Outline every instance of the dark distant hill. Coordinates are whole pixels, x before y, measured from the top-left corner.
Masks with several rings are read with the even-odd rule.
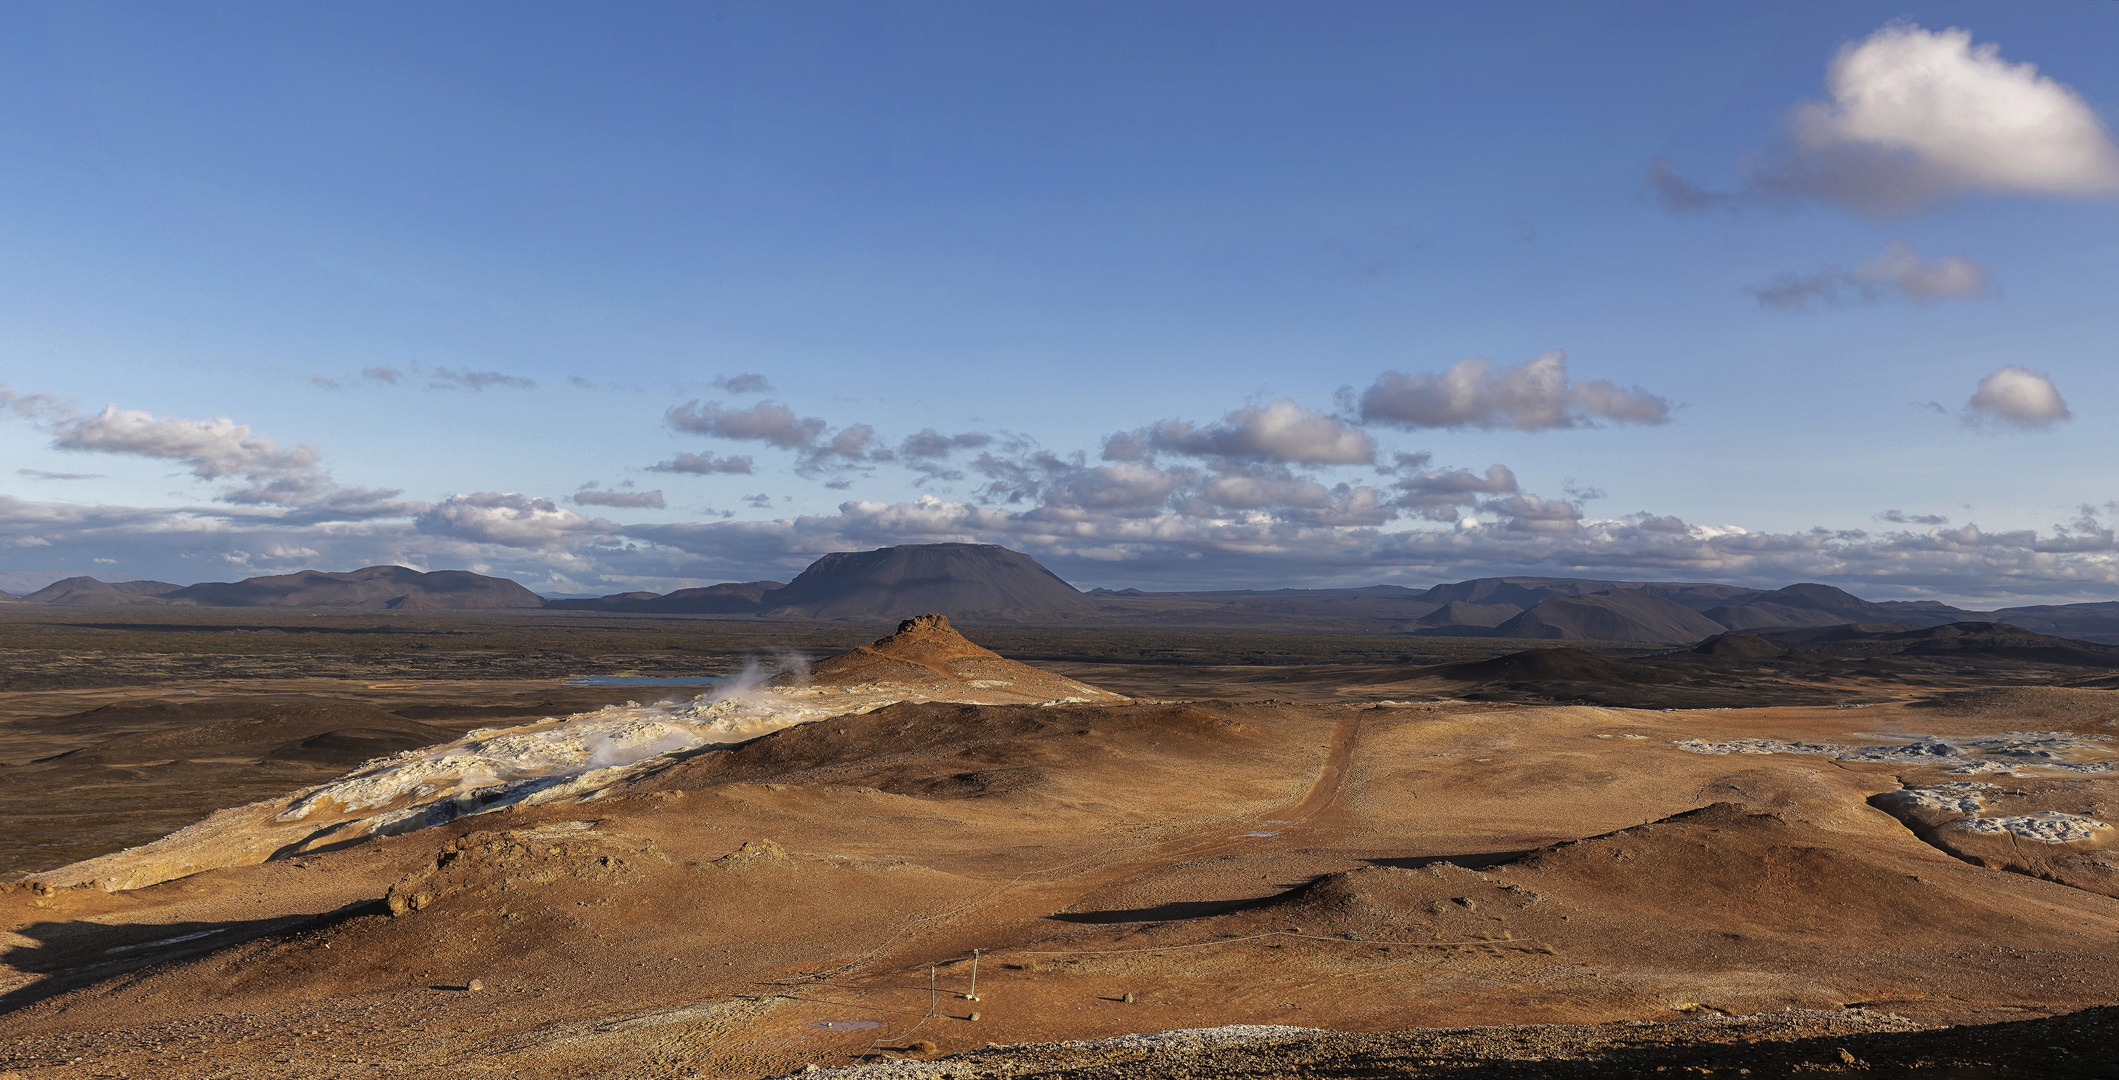
[[[1894,620],[1926,625],[1952,621],[1978,621],[1994,613],[1969,610],[1934,601],[1879,601],[1876,605],[1893,613],[1890,617]]]
[[[1723,626],[1674,601],[1636,589],[1615,589],[1604,592],[1547,600],[1494,628],[1492,637],[1584,639],[1625,642],[1692,642],[1724,632]]]
[[[2119,647],[2058,638],[2003,623],[1976,621],[1929,627],[1889,622],[1728,632],[1675,651],[1617,659],[1574,648],[1548,647],[1488,659],[1367,675],[1360,683],[1401,685],[1403,693],[1526,702],[1575,702],[1641,708],[1739,708],[1779,705],[1852,705],[1905,699],[1907,694],[2004,685],[2111,686],[2116,679],[2102,673],[2119,669]]]
[[[1422,626],[1447,629],[1452,628],[1471,629],[1496,627],[1520,614],[1522,609],[1510,604],[1475,604],[1462,601],[1452,601],[1417,620]]]
[[[1648,582],[1629,585],[1642,592],[1670,600],[1697,612],[1703,612],[1714,607],[1745,603],[1750,598],[1761,594],[1762,590],[1751,589],[1718,583],[1682,583]]]
[[[2042,633],[2112,645],[2119,645],[2119,601],[2062,605],[2042,605],[1999,609],[1991,613],[1990,618],[2020,626]]]
[[[1891,608],[1861,599],[1839,589],[1821,584],[1801,583],[1749,597],[1739,604],[1716,607],[1702,613],[1732,630],[1776,627],[1825,626],[1864,622],[1897,621],[1923,625],[1954,621],[1949,615],[1918,608]]]
[[[776,580],[739,583],[724,583],[706,587],[678,590],[665,595],[651,592],[630,592],[589,599],[549,599],[545,606],[552,609],[638,612],[730,614],[755,612],[760,609],[760,599],[767,593],[785,586]]]
[[[1608,658],[1579,649],[1564,647],[1545,647],[1488,659],[1439,666],[1420,672],[1481,685],[1509,685],[1589,682],[1607,684],[1655,684],[1676,681],[1676,674],[1655,668]]]
[[[1929,657],[1940,659],[1986,658],[2093,668],[2119,668],[2119,647],[2048,635],[2007,623],[1980,621],[1920,627],[1888,623],[1869,623],[1820,628],[1754,631],[1749,635],[1782,648],[1788,653],[1813,658],[1855,660],[1882,657]]]
[[[1435,586],[1417,595],[1417,599],[1441,606],[1457,601],[1482,606],[1505,604],[1526,610],[1549,600],[1624,589],[1637,590],[1666,599],[1697,611],[1741,601],[1745,597],[1758,594],[1759,590],[1714,583],[1656,582],[1632,582],[1592,579],[1536,577],[1500,577],[1477,579]]]
[[[897,617],[906,613],[938,612],[954,618],[977,616],[1030,619],[1059,616],[1085,616],[1097,613],[1098,604],[1025,554],[995,545],[951,544],[906,545],[863,552],[840,552],[824,555],[783,588],[763,594],[759,607],[769,613],[797,613],[819,618]]]
[[[570,597],[546,599],[544,606],[549,609],[571,610],[627,611],[636,609],[639,604],[661,598],[663,594],[647,591],[633,591],[624,593],[608,594],[598,597]]]
[[[500,609],[544,607],[543,598],[511,580],[458,571],[421,572],[400,566],[373,566],[354,571],[334,573],[303,571],[294,574],[253,578],[233,583],[200,583],[168,593],[161,599],[170,603],[223,607],[325,608],[363,610]]]
[[[1096,621],[1131,627],[1178,629],[1253,629],[1292,633],[1315,632],[1396,633],[1419,629],[1418,619],[1443,606],[1420,599],[1421,591],[1400,586],[1380,585],[1353,588],[1161,592],[1097,589],[1085,594],[1097,607]]]
[[[87,576],[76,576],[62,580],[19,598],[23,602],[51,604],[65,606],[110,606],[151,602],[181,587],[171,583],[145,580],[109,583]]]

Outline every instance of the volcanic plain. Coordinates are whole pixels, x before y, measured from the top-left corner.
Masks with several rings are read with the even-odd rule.
[[[1489,638],[960,627],[560,612],[0,611],[0,873],[0,1077],[757,1077],[848,1068],[856,1075],[1607,1075],[1664,1070],[1913,1071],[1911,1075],[2105,1076],[2119,978],[2119,696],[2103,653],[1996,629],[1733,635],[1686,648],[1575,641],[1554,650]],[[581,685],[568,677],[736,676],[724,687]]]

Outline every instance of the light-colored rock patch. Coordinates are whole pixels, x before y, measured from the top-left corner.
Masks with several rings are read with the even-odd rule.
[[[1995,836],[2007,835],[2017,839],[2050,844],[2071,844],[2110,839],[2112,826],[2089,818],[2053,811],[2045,811],[2028,815],[1989,818],[1981,817],[1960,818],[1941,826],[1939,831]]]

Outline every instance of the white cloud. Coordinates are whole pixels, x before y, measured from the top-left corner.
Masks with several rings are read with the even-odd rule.
[[[1229,412],[1220,423],[1202,427],[1180,420],[1166,420],[1149,427],[1107,438],[1103,455],[1110,460],[1143,460],[1158,452],[1245,461],[1317,465],[1366,464],[1374,462],[1377,448],[1369,435],[1332,417],[1305,409],[1291,400],[1281,399],[1262,407],[1248,407]]]
[[[546,591],[616,591],[788,576],[824,552],[951,540],[1002,543],[1031,553],[1071,580],[1157,587],[1272,587],[1388,581],[1414,585],[1500,573],[1733,582],[1768,587],[1804,580],[1833,582],[1865,595],[2105,596],[2119,581],[2119,540],[2093,509],[2051,530],[1986,531],[1974,525],[1870,536],[1857,530],[1763,533],[1648,514],[1618,519],[1586,519],[1572,502],[1511,494],[1480,501],[1477,519],[1460,518],[1454,527],[1388,529],[1370,488],[1332,489],[1322,505],[1216,509],[1192,497],[1139,508],[1136,499],[1034,501],[1011,508],[929,497],[907,502],[849,501],[835,513],[773,520],[735,520],[615,526],[518,493],[453,496],[413,523],[402,520],[305,524],[283,512],[249,507],[164,509],[37,503],[0,496],[0,545],[51,570],[8,576],[18,592],[87,569],[94,558],[113,558],[135,575],[182,582],[222,576],[233,552],[244,574],[390,563],[501,574]],[[1159,483],[1156,469],[1112,479]],[[1316,491],[1284,493],[1314,503]]]
[[[644,491],[600,490],[592,487],[580,490],[569,498],[578,505],[598,505],[619,508],[641,508],[664,509],[666,504],[661,490]]]
[[[1832,101],[1804,103],[1790,118],[1794,143],[1822,161],[1818,179],[1847,185],[1845,195],[1886,206],[1966,191],[2037,195],[2106,195],[2119,193],[2119,149],[2091,108],[2069,88],[2039,73],[2034,64],[2003,61],[1995,43],[1975,45],[1969,31],[1953,28],[1933,33],[1911,24],[1894,24],[1839,52],[1828,69],[1827,86]]]
[[[718,376],[712,380],[712,385],[726,393],[737,395],[760,393],[771,393],[773,389],[771,382],[763,375],[752,373],[740,373],[742,374]]]
[[[1989,291],[1989,270],[1959,254],[1928,260],[1904,240],[1892,240],[1879,258],[1857,265],[1852,271],[1831,266],[1810,274],[1785,273],[1751,291],[1763,305],[1788,310],[1801,310],[1815,303],[1878,302],[1891,293],[1917,303],[1980,297]]]
[[[1581,520],[1580,508],[1567,501],[1542,498],[1533,494],[1521,493],[1493,503],[1486,504],[1485,508],[1504,515],[1507,527],[1514,530],[1541,533],[1572,533],[1579,527]]]
[[[2071,419],[2072,414],[2048,375],[2015,366],[2006,366],[1982,378],[1967,406],[1967,418],[1976,422],[1989,422],[2027,428],[2038,428]]]
[[[1554,349],[1520,366],[1494,368],[1492,361],[1481,356],[1462,360],[1441,372],[1407,374],[1388,370],[1360,395],[1359,408],[1363,421],[1406,427],[1470,427],[1536,430],[1572,427],[1602,419],[1622,423],[1660,424],[1668,421],[1669,402],[1638,387],[1623,388],[1606,381],[1570,383],[1565,352]]]
[[[1178,489],[1198,478],[1196,471],[1183,469],[1167,470],[1136,462],[1120,462],[1107,466],[1072,468],[1045,486],[1043,497],[1046,506],[1067,510],[1096,509],[1118,511],[1152,511],[1168,502]]]
[[[1520,489],[1513,471],[1502,465],[1494,463],[1481,475],[1462,468],[1428,470],[1401,477],[1391,485],[1400,491],[1395,504],[1430,520],[1455,521],[1459,517],[1457,508],[1476,504],[1484,497],[1517,494]]]
[[[537,386],[535,379],[491,370],[456,369],[444,366],[431,368],[415,363],[404,369],[392,366],[371,366],[360,369],[358,379],[372,383],[395,386],[417,377],[426,377],[426,389],[483,391],[489,389],[533,389]],[[327,389],[341,389],[354,378],[338,379],[315,374],[309,380],[314,384]]]
[[[2078,94],[2026,63],[2007,62],[1994,43],[1975,44],[1969,31],[1953,28],[1933,32],[1909,23],[1894,23],[1838,51],[1826,69],[1827,100],[1804,102],[1789,113],[1786,141],[1744,162],[1744,189],[1734,194],[1715,193],[1683,180],[1660,158],[1649,171],[1648,184],[1665,205],[1678,212],[1734,207],[1745,202],[1822,199],[1871,215],[1902,214],[1969,193],[2034,196],[2089,197],[2119,194],[2119,150],[2102,121]]]
[[[199,421],[168,417],[158,418],[147,412],[107,406],[100,414],[69,419],[57,425],[55,445],[63,449],[114,452],[184,461],[202,479],[217,479],[231,475],[251,475],[300,471],[314,468],[319,455],[306,443],[284,451],[272,440],[254,435],[249,427],[226,418]]]
[[[786,449],[809,448],[828,425],[820,418],[800,418],[786,407],[771,403],[760,403],[744,409],[728,409],[717,402],[694,402],[671,408],[666,415],[667,424],[676,429],[724,439],[758,441]]]
[[[2119,539],[2087,509],[2081,518],[2043,534],[2029,530],[1988,533],[1975,526],[1873,537],[1858,530],[1764,533],[1643,514],[1626,519],[1586,519],[1571,503],[1528,497],[1505,499],[1459,527],[1398,530],[1312,523],[1275,516],[1194,517],[1172,512],[1143,517],[1088,514],[1048,507],[1011,511],[930,497],[908,503],[846,502],[833,514],[777,520],[630,526],[623,534],[694,554],[729,580],[799,569],[820,553],[896,544],[956,541],[1001,543],[1032,553],[1067,577],[1170,585],[1190,578],[1202,587],[1279,586],[1320,580],[1397,581],[1415,585],[1486,575],[1517,573],[1736,582],[1775,588],[1790,581],[1833,581],[1870,596],[1941,590],[1959,595],[2064,594],[2101,595],[2119,582]]]
[[[15,391],[4,383],[0,383],[0,408],[28,420],[37,420],[54,416],[63,417],[73,415],[77,410],[72,403],[48,393],[24,393]]]
[[[1869,280],[1888,283],[1909,299],[1916,301],[1980,296],[1988,292],[1988,269],[1961,255],[1953,255],[1929,261],[1903,240],[1893,240],[1879,259],[1859,265],[1856,271]]]
[[[932,481],[955,481],[964,479],[965,474],[948,460],[959,450],[980,449],[996,443],[994,436],[980,432],[966,432],[955,435],[944,435],[930,427],[905,438],[891,457],[920,476],[914,485],[924,485]]]
[[[959,449],[976,449],[989,445],[994,441],[992,436],[978,432],[968,432],[946,437],[930,427],[907,437],[900,446],[898,452],[907,458],[930,459],[946,457]]]
[[[718,474],[750,474],[753,470],[753,459],[747,456],[717,457],[711,454],[686,453],[678,453],[673,459],[646,467],[648,471],[705,475]]]
[[[157,416],[142,410],[121,410],[112,404],[97,414],[83,415],[45,395],[36,395],[43,400],[37,410],[54,436],[53,448],[70,451],[116,453],[182,463],[200,480],[225,482],[216,498],[234,504],[291,508],[283,515],[291,522],[347,521],[409,516],[425,508],[425,504],[397,500],[400,490],[340,487],[321,467],[317,450],[305,443],[288,448],[230,419],[198,420]]]
[[[587,519],[548,500],[515,493],[478,492],[451,496],[420,514],[415,523],[420,532],[472,541],[519,548],[548,548],[572,542],[585,534],[607,532],[614,526],[600,519]]]
[[[52,424],[55,449],[117,453],[182,462],[200,480],[242,479],[248,485],[223,492],[230,501],[289,505],[312,501],[330,494],[335,487],[319,466],[319,453],[305,442],[288,449],[227,418],[199,420],[155,416],[148,412],[107,406],[100,414],[67,417]]]
[[[1313,480],[1287,476],[1251,476],[1238,474],[1217,476],[1207,481],[1202,489],[1202,495],[1211,506],[1230,509],[1298,508],[1317,508],[1329,505],[1333,490]]]
[[[868,424],[855,424],[842,429],[816,449],[821,454],[851,459],[863,458],[867,447],[874,435],[874,429]]]
[[[440,367],[433,369],[428,385],[429,389],[463,389],[480,391],[491,388],[532,389],[537,385],[533,379],[492,371],[463,370]]]

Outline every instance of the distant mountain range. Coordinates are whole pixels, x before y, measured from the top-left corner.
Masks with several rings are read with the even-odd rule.
[[[252,578],[232,583],[211,582],[185,586],[149,581],[105,583],[91,577],[67,578],[14,601],[20,603],[42,603],[63,606],[178,606],[316,608],[342,610],[438,610],[543,608],[546,599],[511,580],[458,571],[422,572],[399,566],[374,566],[348,572],[303,571],[293,574]]]
[[[545,599],[511,580],[458,571],[422,572],[390,565],[338,573],[310,571],[227,583],[102,582],[86,576],[66,579],[9,602],[72,606],[184,606],[307,608],[351,611],[533,609],[655,614],[747,615],[767,619],[887,620],[936,611],[960,621],[1166,629],[1207,629],[1689,644],[1729,633],[1871,624],[1907,630],[1969,622],[2009,624],[2052,636],[2119,646],[2119,601],[1972,611],[1933,602],[1871,602],[1825,584],[1800,583],[1769,591],[1724,584],[1537,577],[1480,578],[1421,590],[1389,585],[1335,589],[1150,593],[1135,589],[1078,591],[1026,554],[993,545],[951,543],[831,553],[790,581],[728,583],[667,593],[629,592],[594,598]]]

